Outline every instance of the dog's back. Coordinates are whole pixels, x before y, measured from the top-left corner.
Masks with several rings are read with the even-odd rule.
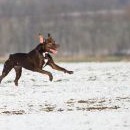
[[[39,54],[34,51],[34,52],[30,54],[26,53],[20,53],[12,54],[10,55],[8,60],[11,62],[12,62],[13,66],[20,66],[26,69],[31,70],[33,70],[36,66],[37,68],[40,66],[38,66],[40,58]]]

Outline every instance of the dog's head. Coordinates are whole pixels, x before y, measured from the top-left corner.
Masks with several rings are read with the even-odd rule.
[[[55,41],[49,33],[48,36],[45,40],[41,34],[39,36],[40,45],[41,43],[43,46],[44,53],[45,52],[50,52],[48,53],[56,54],[57,52],[57,48],[58,50],[59,45],[55,43]]]

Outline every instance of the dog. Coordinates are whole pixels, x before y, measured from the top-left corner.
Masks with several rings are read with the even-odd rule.
[[[18,85],[18,80],[20,79],[22,72],[22,68],[43,74],[45,74],[49,76],[49,80],[52,81],[53,79],[53,77],[51,73],[47,71],[43,70],[43,66],[44,67],[48,65],[52,67],[54,69],[59,71],[63,71],[64,73],[73,74],[73,71],[66,70],[66,69],[61,67],[56,64],[55,63],[50,53],[52,54],[56,54],[58,49],[59,45],[55,43],[54,39],[52,38],[50,34],[48,34],[48,38],[46,39],[45,40],[41,34],[39,34],[39,38],[40,44],[36,46],[37,47],[28,53],[20,53],[10,54],[10,55],[7,61],[5,62],[4,67],[2,73],[2,75],[0,77],[0,82],[7,76],[10,71],[14,68],[15,72],[16,72],[16,76],[14,82],[17,87]]]

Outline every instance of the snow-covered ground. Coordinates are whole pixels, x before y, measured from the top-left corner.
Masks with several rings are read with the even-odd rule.
[[[48,67],[47,66],[46,70],[52,71],[54,78],[53,82],[50,82],[47,76],[36,73],[23,69],[22,77],[19,81],[19,87],[14,86],[13,79],[14,81],[15,75],[14,70],[11,71],[8,76],[4,79],[0,85],[0,130],[129,130],[130,128],[130,62],[118,62],[116,63],[60,63],[59,65],[64,67],[70,70],[74,70],[74,74],[72,75],[65,74],[61,72],[55,71]],[[1,73],[3,66],[1,63],[0,68],[0,73]]]

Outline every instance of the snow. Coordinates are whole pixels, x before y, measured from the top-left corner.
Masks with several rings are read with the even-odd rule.
[[[70,75],[62,73],[47,67],[44,69],[51,71],[54,77],[54,81],[50,82],[48,76],[36,73],[23,69],[22,77],[19,81],[19,85],[17,88],[14,84],[15,73],[13,69],[5,79],[4,79],[0,85],[0,130],[44,130],[96,130],[126,130],[130,129],[130,62],[94,63],[59,63],[59,65],[64,67],[70,70],[74,70],[74,74]],[[0,66],[0,73],[3,68],[3,63]]]

